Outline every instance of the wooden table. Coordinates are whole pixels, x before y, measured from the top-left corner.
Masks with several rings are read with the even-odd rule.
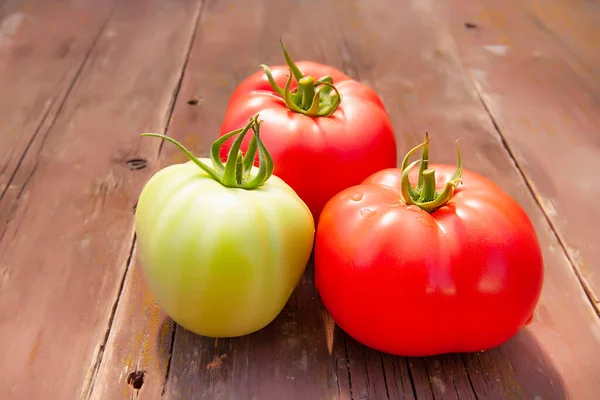
[[[600,244],[600,183],[596,175],[600,169],[600,2],[587,0],[366,0],[203,0],[0,0],[0,399],[8,399],[242,399],[600,399]],[[431,157],[440,162],[454,163],[453,141],[461,137],[465,166],[493,179],[520,202],[535,224],[545,254],[545,286],[533,323],[506,344],[488,352],[424,358],[394,357],[365,348],[331,325],[313,285],[311,266],[282,314],[261,332],[229,341],[198,337],[173,324],[154,302],[138,265],[133,225],[135,205],[142,186],[157,169],[186,160],[181,152],[157,139],[139,138],[142,131],[165,132],[204,156],[217,133],[232,89],[262,63],[281,65],[280,34],[294,59],[311,59],[335,66],[376,89],[390,112],[398,136],[399,157],[422,140],[425,128],[432,137]]]

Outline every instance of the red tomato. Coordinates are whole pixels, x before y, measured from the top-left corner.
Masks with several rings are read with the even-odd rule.
[[[263,67],[265,71],[255,73],[242,82],[232,94],[220,132],[221,136],[245,124],[252,115],[259,114],[262,121],[260,132],[262,140],[274,159],[274,174],[291,186],[309,207],[316,221],[324,204],[334,195],[343,189],[359,183],[369,175],[383,168],[396,167],[397,154],[395,137],[390,119],[381,100],[372,89],[352,79],[343,73],[329,66],[309,61],[293,63],[283,49],[288,66]],[[231,142],[226,142],[219,155],[225,160]],[[249,140],[245,140],[241,149],[246,152]],[[288,82],[287,90],[282,88]]]
[[[473,172],[463,171],[459,153],[459,166],[437,165],[427,166],[427,140],[408,153],[401,169],[385,169],[370,176],[362,184],[348,188],[331,199],[323,209],[317,229],[315,245],[315,283],[326,308],[338,325],[351,336],[365,345],[384,352],[407,356],[423,356],[455,352],[469,352],[489,349],[505,342],[530,321],[540,295],[543,281],[543,261],[536,233],[530,219],[517,202],[491,181]],[[423,146],[420,174],[405,164],[413,151]],[[423,177],[419,186],[412,188],[419,180],[418,174]]]

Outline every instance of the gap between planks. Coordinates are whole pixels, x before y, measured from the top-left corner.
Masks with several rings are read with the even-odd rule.
[[[357,80],[361,80],[358,66],[353,56],[347,38],[341,30],[338,34],[340,38],[339,44],[342,62],[342,66],[341,71]],[[348,336],[346,332],[342,331],[343,343],[345,355],[345,364],[348,376],[350,400],[355,400],[355,395],[352,386],[352,369],[350,366],[350,353],[348,343]],[[390,400],[389,388],[384,366],[384,354],[378,354],[379,359],[381,366],[386,394],[386,398]],[[412,370],[408,358],[405,358],[406,365],[409,376],[412,392],[415,399],[417,399],[417,389],[414,381],[412,377]],[[367,357],[362,347],[362,358],[367,388],[371,387],[370,383],[369,370],[367,362]],[[334,330],[339,329],[328,313],[326,318],[331,320],[333,324],[331,336],[334,336]],[[340,377],[336,368],[336,372],[338,383],[338,390],[340,389],[339,385]],[[323,48],[321,53],[326,54]],[[472,379],[469,376],[469,381]],[[328,340],[328,347],[330,345]]]
[[[599,312],[598,305],[592,299],[589,287],[585,283],[577,269],[561,237],[558,233],[552,221],[549,217],[547,211],[543,206],[538,195],[534,189],[529,178],[524,172],[522,167],[516,159],[513,152],[505,139],[503,134],[496,121],[472,75],[466,70],[461,61],[461,67],[464,73],[469,77],[474,88],[481,103],[492,123],[501,142],[533,197],[536,203],[541,210],[553,233],[567,257],[569,263],[574,271],[588,298],[594,307],[597,313]],[[165,128],[165,133],[167,132],[171,119],[176,100],[179,93],[193,44],[195,35],[202,12],[203,4],[202,2],[194,27],[190,43],[183,66],[178,83],[174,89],[171,103],[166,112],[168,121]],[[122,279],[119,294],[113,306],[107,331],[104,342],[97,357],[95,367],[99,366],[102,360],[103,352],[109,336],[115,314],[123,288],[123,284],[128,273],[131,260],[131,255],[135,246],[135,235],[131,245],[130,254],[125,272]],[[351,64],[348,68],[344,68],[344,72],[358,74],[355,66],[351,54],[348,58]],[[175,323],[172,334],[171,350],[172,351],[177,326]],[[168,379],[171,362],[170,354],[165,379],[165,384]],[[471,377],[467,368],[467,376],[476,397]],[[347,346],[345,343],[346,357],[346,362],[349,363],[348,350]],[[157,153],[161,153],[164,142],[162,140]],[[416,398],[416,393],[414,383],[411,376],[411,383],[413,386],[413,391]],[[412,376],[412,372],[407,359],[408,373]],[[352,398],[352,381],[350,377],[350,392]],[[349,52],[346,46],[343,52],[348,56]],[[95,374],[90,382],[93,388]],[[342,36],[344,44],[346,43],[346,38]],[[460,55],[457,53],[457,59],[460,60]],[[448,32],[453,41],[454,37]],[[163,384],[163,395],[165,388]],[[350,374],[350,367],[347,372]],[[346,341],[345,334],[343,339]]]
[[[545,219],[562,250],[584,291],[588,300],[594,309],[598,317],[600,317],[600,303],[595,302],[592,290],[581,273],[576,266],[576,263],[567,247],[566,243],[558,231],[553,221],[549,216],[547,211],[542,202],[539,194],[535,189],[531,181],[524,171],[523,167],[516,158],[514,153],[504,136],[501,129],[498,124],[496,119],[487,103],[475,78],[464,66],[461,60],[460,54],[457,54],[457,58],[463,71],[468,77],[485,111],[489,117],[500,140],[531,195],[543,214]],[[450,38],[453,40],[455,48],[457,48],[457,44],[450,31],[446,29]]]
[[[94,361],[88,377],[84,383],[84,388],[82,396],[83,399],[88,399],[93,391],[96,378],[101,365],[102,360],[114,320],[121,295],[123,293],[125,281],[132,261],[134,249],[135,248],[136,236],[134,233],[124,273],[119,286],[118,295],[112,306],[107,328],[104,337]]]
[[[491,97],[486,95],[486,85],[479,82],[479,77],[467,65],[474,54],[468,52],[457,54],[463,71],[469,78],[476,94],[490,118],[503,146],[518,171],[535,202],[542,212],[552,234],[565,255],[567,262],[573,270],[584,292],[596,315],[600,317],[600,300],[594,292],[593,277],[586,277],[587,272],[578,259],[579,255],[569,244],[569,235],[565,228],[561,228],[561,220],[557,219],[551,204],[545,204],[544,194],[541,186],[536,190],[536,173],[527,174],[528,164],[523,160],[519,162],[519,144],[510,132],[507,125],[501,128],[505,122],[498,109],[494,115],[495,108]],[[552,0],[544,8],[537,1],[512,2],[502,5],[497,5],[498,9],[480,4],[482,8],[480,13],[496,10],[499,19],[505,13],[515,14],[517,9],[524,16],[521,21],[522,26],[530,26],[537,35],[539,45],[550,49],[547,54],[552,54],[554,60],[561,65],[567,66],[576,74],[576,78],[581,85],[585,85],[592,95],[599,89],[597,78],[589,74],[595,64],[588,57],[591,53],[585,49],[590,45],[581,38],[574,38],[567,35],[560,36],[566,25],[562,28],[552,27],[539,11],[543,8],[549,13],[545,16],[556,14],[557,10],[566,8],[566,2],[559,0]],[[455,48],[459,48],[458,44],[461,40],[460,34],[449,27],[450,22],[446,21],[445,29],[453,40]],[[577,5],[572,5],[577,11],[571,10],[571,18],[576,11],[580,18],[584,10]],[[495,25],[491,30],[500,34],[502,29]],[[506,7],[513,3],[520,4],[516,9]],[[597,31],[589,31],[587,36],[592,38]],[[571,27],[575,20],[565,17]],[[472,47],[467,44],[463,47],[468,50]],[[479,29],[474,24],[471,28]],[[480,15],[476,18],[486,19]],[[467,11],[472,7],[465,7]],[[550,17],[550,21],[557,22]]]
[[[99,348],[89,374],[83,386],[82,399],[87,399],[92,395],[98,372],[103,361],[104,352],[112,330],[113,324],[122,294],[125,286],[125,282],[130,269],[136,244],[136,237],[135,230],[132,239],[128,258],[126,262],[126,267],[120,282],[118,294],[113,304],[104,338]],[[192,50],[196,34],[205,4],[205,0],[198,0],[200,4],[198,8],[197,14],[194,18],[194,22],[186,52],[185,59],[181,67],[178,80],[173,90],[169,104],[165,112],[166,118],[166,123],[163,129],[164,135],[168,134],[169,127],[172,121],[172,116]],[[165,392],[166,384],[170,371],[172,350],[175,339],[177,324],[173,324],[171,342],[166,373],[162,385],[162,396]],[[70,87],[74,86],[82,70],[98,39],[101,35],[111,18],[109,17],[87,54]],[[156,160],[161,152],[164,142],[162,139],[156,155]],[[63,104],[68,96],[68,92],[63,100]],[[111,17],[116,7],[116,5],[111,12]]]
[[[339,31],[340,41],[340,50],[343,63],[341,70],[345,73],[357,80],[361,81],[359,67],[352,53],[348,40],[343,31]],[[355,395],[352,389],[352,375],[350,365],[350,357],[348,345],[348,336],[346,332],[342,331],[344,342],[344,346],[349,384],[349,390],[350,400],[355,400]],[[403,357],[405,362],[414,399],[419,399],[417,387],[413,378],[413,372],[410,361],[410,357]],[[460,355],[457,360],[465,370],[471,393],[475,399],[478,400],[478,396],[474,387],[472,378],[462,355]],[[384,360],[385,354],[378,353],[379,360],[381,364],[381,369],[385,386],[386,398],[390,400],[390,389],[384,366]],[[362,354],[366,383],[366,387],[371,388],[367,356],[363,346]],[[453,378],[453,386],[459,399],[458,386]],[[432,375],[427,367],[425,362],[424,367],[428,377],[431,379]],[[432,398],[436,398],[434,392],[429,384],[425,389],[430,389]],[[334,322],[333,330],[338,329]],[[459,55],[456,50],[456,55],[458,60]],[[511,160],[514,157],[509,152]],[[340,378],[336,371],[338,382]],[[464,70],[462,63],[460,67]]]
[[[51,100],[50,104],[40,120],[17,163],[0,195],[0,201],[3,199],[17,175],[33,144],[43,130],[45,133],[41,140],[40,149],[46,140],[46,134],[51,130],[62,111],[66,102],[73,90],[93,51],[113,16],[118,4],[115,1],[108,15],[77,68],[75,73],[71,81],[62,95],[60,90]],[[7,222],[0,233],[0,240],[2,239],[8,226],[8,222],[12,219],[13,214],[16,210],[20,197],[25,191],[30,180],[33,176],[37,167],[37,162],[29,175],[24,181],[21,190],[17,195],[16,200],[8,215]],[[0,1],[0,12],[3,6],[2,1]]]

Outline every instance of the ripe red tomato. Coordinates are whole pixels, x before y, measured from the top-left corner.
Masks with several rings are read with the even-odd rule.
[[[396,166],[397,158],[396,141],[390,119],[380,98],[372,89],[329,66],[309,61],[293,63],[283,48],[288,66],[263,67],[264,71],[258,72],[245,79],[235,90],[229,102],[219,136],[223,135],[244,124],[251,115],[259,114],[261,119],[261,138],[272,155],[275,167],[274,173],[292,187],[308,206],[316,221],[323,206],[331,197],[343,189],[359,183],[369,175],[381,169]],[[224,159],[229,151],[230,142],[226,142],[219,155]],[[248,143],[246,139],[241,147],[245,153]]]
[[[463,171],[459,153],[459,163],[457,168],[446,165],[427,166],[427,140],[409,152],[400,169],[385,169],[370,176],[361,184],[344,190],[331,199],[323,209],[317,229],[315,245],[315,283],[326,308],[338,325],[351,336],[365,345],[389,353],[407,356],[423,356],[455,352],[468,352],[489,349],[505,342],[530,321],[540,295],[543,281],[543,261],[537,237],[530,219],[517,202],[491,181],[473,172]],[[418,147],[424,147],[419,173],[411,169],[416,163],[406,166],[408,158]]]

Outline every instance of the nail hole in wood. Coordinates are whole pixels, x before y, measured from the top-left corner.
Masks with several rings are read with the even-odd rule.
[[[464,25],[467,29],[476,29],[478,27],[476,23],[472,22],[465,22]]]
[[[187,104],[190,105],[195,106],[199,104],[200,100],[198,97],[195,97],[187,101]]]
[[[145,371],[135,371],[131,373],[130,373],[127,379],[127,383],[133,386],[133,388],[139,390],[143,386],[144,380]]]
[[[139,170],[144,168],[147,166],[147,162],[145,159],[139,158],[134,158],[127,161],[126,160],[126,165],[128,169],[133,170]]]

